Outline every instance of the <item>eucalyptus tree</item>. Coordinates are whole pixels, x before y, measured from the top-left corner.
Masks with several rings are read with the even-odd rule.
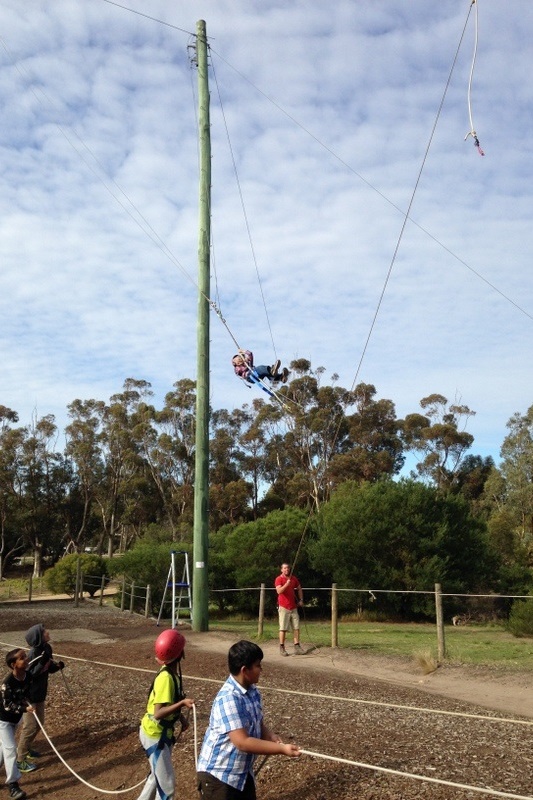
[[[416,466],[417,474],[432,481],[438,489],[447,490],[453,486],[462,460],[474,441],[474,437],[465,431],[468,420],[476,414],[468,406],[457,403],[448,404],[448,399],[441,394],[433,394],[420,400],[420,405],[425,414],[414,413],[407,416],[403,422],[403,436],[406,449],[421,454],[421,460]]]
[[[47,415],[39,419],[34,417],[30,425],[19,430],[16,454],[15,488],[18,506],[18,524],[24,537],[25,545],[32,550],[34,561],[34,573],[36,577],[42,575],[42,556],[45,549],[58,551],[58,542],[64,538],[64,512],[69,480],[69,475],[63,454],[53,450],[58,436],[54,415]]]
[[[453,488],[454,493],[462,494],[470,503],[473,510],[487,517],[488,509],[486,498],[486,488],[488,480],[492,477],[495,469],[494,459],[490,456],[484,457],[477,455],[467,455],[462,461],[456,473]]]
[[[246,407],[229,412],[225,409],[212,412],[211,419],[210,450],[210,522],[212,530],[217,530],[221,525],[239,522],[252,516],[257,506],[257,494],[263,460],[262,453],[261,432],[254,426],[255,416],[253,409]],[[254,403],[263,404],[257,399]]]
[[[124,550],[127,543],[128,527],[131,523],[138,533],[142,522],[150,521],[144,513],[143,504],[147,500],[146,465],[142,457],[142,448],[134,432],[138,420],[136,414],[145,401],[152,396],[151,384],[146,381],[129,378],[124,383],[122,392],[111,396],[109,403],[98,409],[101,420],[100,444],[103,463],[104,479],[97,489],[96,500],[100,510],[102,523],[102,536],[107,538],[108,555],[112,556],[115,546],[117,536],[120,536],[119,549]]]
[[[4,564],[13,554],[20,551],[23,545],[23,537],[17,529],[15,514],[15,490],[18,446],[20,439],[20,431],[13,429],[12,425],[18,422],[19,418],[16,412],[0,404],[0,581],[3,577]]]
[[[359,383],[349,395],[349,400],[354,409],[353,413],[348,414],[346,421],[347,435],[343,442],[341,452],[333,456],[329,471],[332,486],[336,486],[344,480],[373,481],[386,476],[392,476],[399,473],[405,461],[401,431],[401,423],[397,418],[394,403],[387,399],[375,399],[376,389],[372,384]]]
[[[283,393],[288,398],[283,409],[274,407],[263,415],[262,426],[270,425],[272,433],[265,447],[266,461],[266,473],[271,483],[270,493],[278,496],[290,505],[315,511],[329,495],[328,470],[331,459],[336,453],[341,452],[347,435],[346,410],[352,402],[351,393],[337,386],[321,386],[321,380],[325,370],[322,366],[312,371],[310,362],[305,359],[298,359],[290,363],[291,371],[294,377]]]
[[[165,520],[170,528],[173,540],[182,540],[188,537],[192,529],[194,481],[195,415],[195,382],[189,379],[183,379],[175,382],[173,391],[166,394],[164,407],[160,412],[145,404],[141,404],[136,408],[134,435],[141,446],[143,455],[150,470],[151,477],[156,488]]]
[[[480,500],[483,515],[487,518],[487,527],[495,548],[501,555],[505,562],[511,565],[519,561],[532,564],[529,549],[524,541],[523,532],[520,523],[520,514],[514,506],[508,502],[507,483],[500,469],[494,465],[484,484],[483,494]]]
[[[92,400],[84,401],[77,399],[68,405],[68,414],[71,421],[65,429],[66,441],[65,453],[73,465],[73,479],[70,491],[70,510],[68,532],[69,541],[78,553],[89,536],[93,531],[94,509],[98,492],[102,493],[104,480],[104,467],[101,448],[102,438],[102,422],[105,406],[104,401]],[[102,546],[102,537],[100,537],[98,552],[101,556]]]
[[[338,375],[332,376],[330,385],[322,385],[323,367],[312,370],[309,361],[301,359],[290,364],[295,377],[283,392],[288,398],[287,406],[281,414],[277,408],[270,413],[270,423],[278,428],[266,446],[270,479],[272,483],[271,493],[284,498],[287,503],[315,511],[329,498],[333,489],[345,480],[375,480],[385,475],[393,475],[399,472],[404,462],[401,428],[392,401],[384,399],[375,400],[376,390],[373,385],[361,383],[351,391],[336,385]]]
[[[500,450],[501,462],[499,468],[502,481],[499,485],[501,493],[500,500],[508,515],[513,519],[516,532],[522,542],[533,554],[533,405],[525,414],[515,413],[506,424],[509,432],[504,441]]]

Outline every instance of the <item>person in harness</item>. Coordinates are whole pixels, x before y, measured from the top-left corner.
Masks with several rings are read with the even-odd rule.
[[[175,741],[174,734],[174,725],[180,721],[183,731],[189,726],[182,712],[194,706],[194,700],[185,697],[183,690],[181,668],[181,660],[184,656],[185,637],[174,628],[162,632],[155,641],[155,658],[161,666],[149,690],[146,712],[142,718],[139,732],[140,740],[150,763],[150,773],[137,800],[173,800],[175,790],[175,775],[171,755],[171,748]]]
[[[252,351],[240,349],[232,358],[232,363],[235,374],[249,384],[257,382],[257,379],[267,379],[273,382],[279,382],[286,383],[289,375],[289,371],[286,367],[280,372],[281,361],[279,359],[271,366],[262,365],[254,366],[253,355]]]

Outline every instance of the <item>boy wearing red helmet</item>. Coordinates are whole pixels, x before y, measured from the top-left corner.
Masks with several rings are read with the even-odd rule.
[[[146,712],[141,722],[139,737],[150,763],[150,773],[137,800],[173,800],[175,788],[175,776],[171,756],[171,748],[174,742],[173,730],[176,722],[181,721],[184,730],[187,725],[181,717],[181,710],[194,706],[194,701],[184,696],[182,684],[181,661],[184,654],[185,639],[182,634],[174,629],[162,631],[155,643],[156,660],[162,665],[153,682],[149,692]]]

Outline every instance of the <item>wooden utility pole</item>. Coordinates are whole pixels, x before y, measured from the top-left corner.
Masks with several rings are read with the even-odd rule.
[[[197,22],[196,49],[198,80],[199,128],[200,177],[199,196],[198,299],[197,340],[197,373],[194,506],[193,559],[193,592],[192,625],[194,631],[208,631],[208,579],[207,574],[208,558],[209,501],[209,340],[210,255],[211,161],[207,38],[205,21],[201,20]]]

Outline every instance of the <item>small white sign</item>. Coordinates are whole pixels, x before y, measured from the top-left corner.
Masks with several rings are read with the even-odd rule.
[[[195,567],[198,569],[203,569],[205,566],[205,562],[201,561],[195,563]]]

